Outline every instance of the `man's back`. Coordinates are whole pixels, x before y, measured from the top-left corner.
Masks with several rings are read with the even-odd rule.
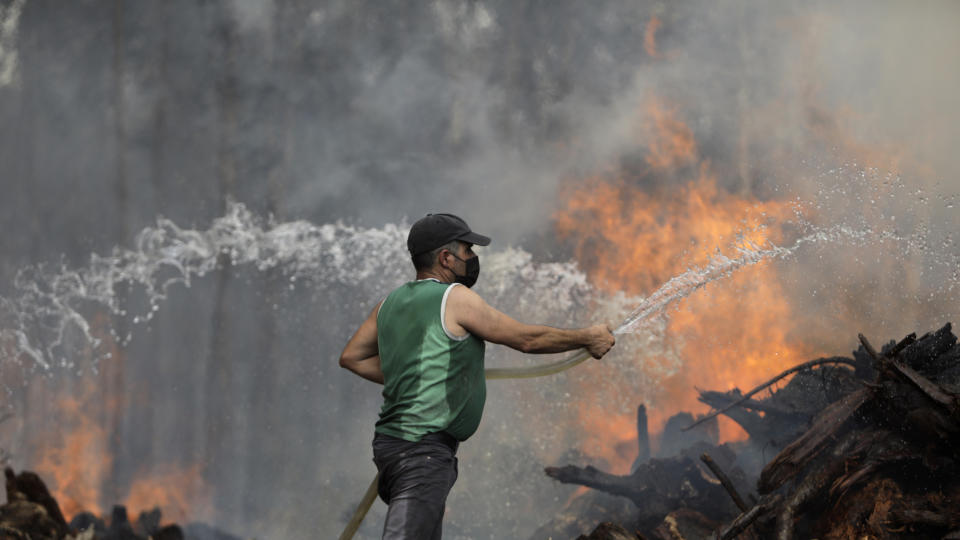
[[[384,381],[384,402],[376,428],[376,432],[415,442],[428,433],[443,431],[460,441],[465,440],[477,430],[486,396],[483,357],[485,346],[483,340],[471,335],[457,336],[449,332],[443,322],[443,314],[450,289],[455,286],[432,280],[408,282],[392,292],[382,304],[377,315],[377,335]]]

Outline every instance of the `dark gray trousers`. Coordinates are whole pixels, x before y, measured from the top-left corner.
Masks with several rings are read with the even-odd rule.
[[[418,442],[411,442],[377,433],[373,441],[374,461],[380,473],[378,491],[381,498],[388,506],[383,535],[384,540],[414,539],[419,540],[441,540],[442,522],[446,498],[457,477],[457,460],[455,456],[458,442],[450,436],[443,433],[434,433],[426,436]]]

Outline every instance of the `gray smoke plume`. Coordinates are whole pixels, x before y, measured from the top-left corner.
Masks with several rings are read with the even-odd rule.
[[[386,290],[412,274],[403,257],[402,229],[428,211],[452,211],[495,240],[485,259],[484,292],[512,315],[568,326],[629,309],[629,299],[598,298],[583,271],[599,261],[571,262],[571,247],[554,236],[551,217],[564,204],[560,188],[607,171],[641,190],[670,189],[694,179],[696,163],[668,172],[650,172],[643,159],[654,142],[641,126],[650,99],[672,109],[696,139],[698,159],[709,164],[723,190],[760,199],[797,200],[819,226],[840,225],[874,233],[875,242],[799,255],[783,265],[783,278],[799,320],[784,322],[813,347],[845,354],[858,330],[879,338],[932,328],[956,314],[958,157],[960,70],[953,57],[960,48],[960,5],[954,2],[753,3],[749,2],[518,1],[228,0],[157,2],[0,0],[0,153],[4,167],[0,200],[0,312],[2,329],[46,333],[49,319],[24,320],[20,292],[52,275],[67,275],[137,246],[138,234],[163,222],[202,232],[243,204],[253,229],[293,223],[402,242],[319,242],[316,249],[342,249],[343,265],[301,267],[246,262],[213,252],[206,271],[155,296],[145,286],[117,283],[115,305],[84,301],[73,307],[88,327],[70,326],[42,371],[0,341],[12,420],[0,425],[0,445],[12,452],[15,467],[36,467],[44,450],[72,427],[60,403],[67,396],[94,395],[84,405],[105,434],[99,447],[111,457],[99,490],[101,507],[123,500],[137,475],[198,465],[212,494],[211,509],[192,514],[249,537],[296,538],[340,529],[373,474],[368,447],[379,402],[378,389],[336,368],[336,358],[353,329]],[[564,505],[573,490],[544,478],[541,465],[577,459],[576,402],[604,395],[572,395],[569,373],[549,382],[512,381],[491,387],[492,401],[478,436],[463,446],[460,480],[450,497],[446,531],[450,538],[526,537]],[[605,403],[612,414],[626,414],[656,388],[658,372],[683,369],[670,345],[660,343],[661,366],[623,352],[606,364],[582,366],[636,382],[637,395]],[[384,509],[377,503],[360,536],[374,538]],[[531,361],[495,348],[489,363],[504,365]],[[159,283],[179,276],[170,266],[157,270]]]

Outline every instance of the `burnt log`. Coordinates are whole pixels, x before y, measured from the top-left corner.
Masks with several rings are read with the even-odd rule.
[[[637,426],[638,448],[638,454],[632,467],[631,471],[641,464],[645,463],[650,459],[651,454],[647,414],[645,404],[640,404],[637,410]]]
[[[783,374],[797,373],[783,388],[764,399],[749,398],[757,393],[755,388],[748,396],[743,396],[737,388],[729,392],[700,391],[699,401],[707,404],[716,409],[716,414],[725,414],[739,424],[750,436],[752,442],[757,445],[778,447],[797,436],[808,428],[811,419],[826,407],[859,388],[860,384],[854,370],[824,364],[831,363],[849,364],[853,361],[840,357],[832,357],[806,363],[786,371],[764,384],[780,379]]]
[[[945,509],[931,510],[920,507],[909,507],[891,510],[889,517],[890,522],[902,525],[908,525],[942,529],[950,529],[960,526],[960,516],[956,509]]]
[[[881,477],[872,479],[866,486],[852,493],[840,504],[819,515],[813,533],[828,538],[868,538],[887,539],[896,537],[889,529],[890,510],[895,502],[903,496],[898,484],[890,479]]]
[[[162,513],[160,509],[156,507],[149,511],[142,511],[139,515],[135,525],[134,530],[141,535],[151,537],[155,536],[160,529],[160,525]]]
[[[765,496],[752,507],[741,514],[729,525],[718,532],[714,537],[719,540],[730,540],[738,537],[746,531],[759,518],[778,505],[782,497],[778,494]]]
[[[155,534],[150,537],[154,540],[184,540],[185,536],[181,528],[175,524],[162,526]]]
[[[876,425],[889,426],[911,440],[922,450],[934,445],[939,448],[935,453],[960,457],[960,448],[956,443],[960,435],[960,396],[949,390],[952,381],[945,380],[943,385],[906,364],[901,357],[884,358],[880,361],[878,382],[871,387],[877,405],[872,408],[873,421]],[[927,340],[941,343],[950,341],[934,333]],[[926,340],[917,341],[914,346],[923,346]],[[919,358],[926,358],[922,355],[915,355],[914,362]]]
[[[65,535],[68,529],[67,523],[57,502],[44,483],[36,473],[29,471],[24,471],[19,474],[15,474],[12,468],[6,466],[5,471],[7,501],[23,498],[42,506],[53,521],[57,523],[58,531]]]
[[[830,486],[829,495],[832,500],[842,499],[849,490],[863,480],[870,477],[884,468],[901,465],[905,462],[918,459],[917,455],[907,441],[895,433],[884,430],[879,430],[874,432],[857,434],[854,439],[855,445],[850,451],[842,453],[844,472],[836,477]]]
[[[626,476],[609,475],[591,467],[548,468],[547,473],[560,481],[580,484],[630,499],[638,510],[629,520],[650,538],[666,539],[725,538],[945,538],[960,537],[960,398],[960,344],[947,325],[918,339],[912,334],[876,349],[863,335],[851,361],[834,362],[854,367],[826,365],[835,359],[823,359],[798,366],[792,379],[779,390],[762,397],[760,386],[747,393],[700,391],[701,400],[716,410],[698,422],[726,413],[750,433],[750,442],[736,447],[747,456],[759,446],[779,448],[779,441],[791,441],[762,469],[756,484],[761,495],[759,500],[748,494],[752,503],[745,502],[732,482],[724,482],[724,471],[733,463],[728,444],[719,447],[700,441],[698,450],[712,453],[726,447],[722,466],[699,465],[689,448],[673,459],[653,458]],[[707,519],[731,524],[707,533],[695,526]],[[722,489],[737,503],[715,513]],[[783,379],[780,374],[765,385]]]
[[[560,467],[545,467],[545,474],[563,483],[576,484],[589,487],[612,494],[628,498],[638,507],[647,507],[658,504],[651,495],[657,493],[654,486],[655,478],[672,476],[662,470],[673,464],[668,460],[654,458],[647,464],[643,465],[630,475],[622,476],[610,474],[588,465],[582,468],[571,465]]]
[[[887,427],[895,431],[900,435],[911,440],[920,449],[936,446],[938,454],[960,456],[960,449],[955,442],[960,433],[960,421],[949,415],[940,407],[936,405],[920,392],[905,384],[887,380],[876,385],[872,389],[877,398],[876,405],[869,412],[874,419],[875,425]]]
[[[126,508],[121,505],[116,505],[112,508],[110,523],[104,535],[104,540],[141,540],[142,537],[138,536],[133,530],[133,527],[129,520]]]
[[[15,535],[11,531],[17,531],[32,539],[60,538],[68,534],[68,526],[57,503],[39,476],[27,470],[16,475],[10,467],[4,469],[7,503],[0,508],[0,527],[8,535]]]
[[[161,526],[161,518],[162,514],[160,508],[156,507],[154,509],[140,513],[138,518],[134,527],[134,532],[138,535],[154,540],[184,540],[184,535],[182,529],[176,524]]]
[[[49,515],[45,508],[41,505],[25,499],[19,499],[7,503],[0,508],[0,530],[4,537],[40,540],[55,540],[63,537],[58,524]]]
[[[99,537],[106,531],[106,523],[94,514],[86,510],[75,515],[71,520],[69,524],[69,528],[74,531],[84,532],[89,530],[94,536]]]
[[[950,364],[955,364],[960,356],[960,352],[957,348],[957,338],[952,332],[952,325],[948,323],[941,328],[924,336],[898,354],[889,354],[890,357],[897,356],[907,365],[928,377],[938,378],[947,373]]]
[[[782,394],[779,399],[784,401],[793,397],[794,404],[801,403],[800,407],[794,406],[795,410],[816,410],[816,404],[811,402],[813,396],[809,395],[809,389],[799,388],[804,380],[799,374],[812,370],[812,368],[829,364],[844,364],[856,367],[855,361],[841,357],[831,357],[818,359],[803,363],[783,371],[774,377],[752,389],[737,400],[721,409],[712,412],[692,423],[686,429],[690,429],[718,415],[722,414],[746,401],[758,393],[770,387],[791,374],[798,373],[797,377],[794,377],[784,390],[776,394]],[[836,397],[827,399],[827,403],[834,401]],[[795,395],[791,397],[791,384]],[[841,392],[846,393],[847,388]]]
[[[843,461],[836,459],[826,460],[821,467],[815,468],[813,472],[803,478],[779,507],[776,519],[776,540],[792,540],[795,536],[795,523],[798,515],[803,508],[817,500],[818,496],[827,490],[831,481],[835,476],[843,471]]]
[[[895,360],[885,362],[885,372],[908,382],[934,405],[942,409],[944,413],[955,419],[960,419],[960,399],[910,367]]]
[[[758,488],[761,493],[768,493],[778,488],[796,475],[815,457],[822,451],[828,441],[839,433],[854,414],[870,397],[870,391],[865,388],[850,394],[828,407],[815,419],[812,427],[780,452],[761,472]]]
[[[783,411],[784,416],[797,415],[811,419],[826,407],[861,387],[863,379],[858,378],[854,370],[848,368],[854,361],[843,357],[829,357],[802,364],[793,377],[781,388],[762,401],[769,405],[772,412]]]
[[[672,458],[653,458],[648,463],[641,465],[630,475],[620,476],[607,473],[590,466],[581,468],[576,466],[550,467],[544,469],[547,475],[561,482],[582,485],[612,494],[628,498],[637,507],[639,524],[649,527],[656,527],[669,512],[685,507],[698,509],[710,519],[717,521],[724,521],[737,514],[739,510],[730,500],[723,486],[715,480],[688,455]],[[715,447],[714,451],[728,467],[732,467],[732,457],[720,447]],[[742,471],[738,468],[731,468],[736,482],[745,482]]]
[[[940,489],[911,494],[892,506],[888,518],[891,525],[901,527],[906,527],[916,530],[926,530],[933,535],[949,534],[949,532],[960,528],[960,488],[955,481],[953,487],[936,486]],[[958,471],[954,471],[955,479]]]

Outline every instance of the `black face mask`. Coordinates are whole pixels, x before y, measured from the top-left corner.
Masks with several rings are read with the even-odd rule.
[[[458,260],[465,263],[466,267],[466,273],[463,275],[459,275],[454,272],[455,282],[470,288],[477,282],[480,270],[479,257],[475,256],[465,260],[460,258],[451,252],[451,254]]]

